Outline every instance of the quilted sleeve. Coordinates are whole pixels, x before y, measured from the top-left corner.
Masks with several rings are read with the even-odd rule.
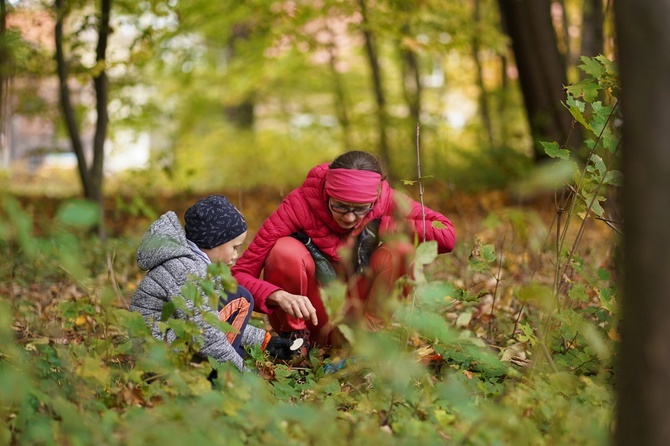
[[[407,224],[413,235],[417,235],[420,240],[423,239],[424,230],[423,217],[420,203],[397,191],[393,191],[393,211],[383,216],[380,223],[380,231],[381,233],[394,231],[398,225],[397,214],[404,214],[404,220]],[[424,205],[425,221],[425,239],[438,242],[438,253],[447,253],[453,250],[455,243],[455,231],[452,222],[446,217],[440,213],[429,208]]]
[[[220,362],[231,362],[241,371],[248,371],[241,356],[237,352],[229,342],[225,334],[217,328],[205,322],[202,316],[203,312],[211,312],[218,316],[209,306],[205,298],[205,302],[201,308],[196,307],[192,301],[185,299],[186,306],[194,312],[193,320],[202,330],[202,337],[205,344],[197,354],[202,357],[211,357]],[[176,312],[179,318],[186,319],[185,315],[179,311]]]

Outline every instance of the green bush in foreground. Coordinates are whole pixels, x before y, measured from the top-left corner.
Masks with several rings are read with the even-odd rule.
[[[395,322],[389,330],[374,334],[350,331],[356,342],[345,352],[349,363],[338,369],[339,358],[323,359],[315,350],[311,357],[312,367],[297,368],[270,363],[256,350],[248,362],[258,373],[243,374],[225,364],[191,364],[189,351],[198,345],[185,342],[172,349],[151,337],[140,315],[128,312],[114,283],[92,258],[105,256],[99,242],[78,235],[88,223],[86,204],[69,204],[71,215],[61,213],[51,237],[43,240],[21,232],[26,218],[9,197],[1,198],[7,223],[2,226],[2,245],[14,267],[4,271],[0,305],[0,443],[5,444],[194,444],[368,444],[379,440],[387,444],[586,444],[608,442],[613,401],[605,375],[573,373],[570,363],[554,372],[540,359],[527,368],[500,359],[504,356],[471,331],[457,328],[445,318],[445,310],[468,293],[445,281],[431,281],[422,269],[435,261],[435,248],[429,243],[418,247],[414,298],[397,308]],[[444,358],[427,367],[421,364],[415,350],[417,342],[436,351]],[[19,271],[34,282],[11,281],[9,273]],[[213,366],[219,377],[213,389],[207,377]],[[536,337],[530,329],[527,333],[529,352]],[[198,328],[186,324],[185,333]],[[84,221],[78,227],[71,219]]]

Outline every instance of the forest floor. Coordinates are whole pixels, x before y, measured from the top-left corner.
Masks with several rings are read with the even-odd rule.
[[[82,444],[127,444],[130,436],[139,444],[153,442],[176,444],[177,439],[208,438],[207,445],[222,437],[266,444],[312,444],[328,430],[334,444],[350,444],[354,436],[387,444],[392,433],[400,444],[432,444],[453,439],[456,444],[606,444],[613,423],[612,365],[618,343],[616,298],[616,233],[604,221],[572,215],[553,194],[521,199],[501,190],[466,194],[445,190],[428,190],[423,197],[425,205],[448,216],[456,227],[457,243],[453,253],[438,256],[423,269],[428,282],[417,286],[410,303],[400,303],[391,326],[371,337],[357,331],[357,343],[335,351],[313,349],[306,367],[272,363],[259,352],[251,352],[259,383],[220,365],[221,392],[212,392],[207,376],[213,365],[191,363],[192,346],[181,352],[150,337],[143,320],[124,310],[143,275],[134,258],[141,237],[153,220],[170,209],[180,215],[203,194],[108,196],[105,202],[107,241],[59,225],[58,217],[63,200],[36,195],[16,197],[22,211],[6,205],[7,226],[0,225],[0,245],[8,249],[0,268],[0,358],[0,401],[16,402],[0,406],[0,438],[15,438],[17,444],[46,444],[40,438],[56,439],[58,445],[77,437]],[[270,187],[251,191],[212,191],[227,195],[246,216],[251,236],[287,193]],[[129,355],[129,344],[140,335],[148,347],[142,354]],[[265,317],[255,314],[253,324],[269,326]],[[212,415],[193,424],[193,412]],[[39,241],[32,250],[27,239]]]
[[[565,252],[575,246],[575,256],[583,261],[587,270],[593,272],[601,268],[616,276],[614,257],[616,233],[602,221],[590,218],[585,222],[574,216],[562,242],[560,236],[568,216],[567,210],[558,213],[559,201],[554,195],[545,194],[523,199],[501,190],[465,194],[444,190],[426,190],[423,199],[425,205],[446,215],[454,223],[458,242],[453,253],[439,257],[427,270],[433,279],[449,281],[477,298],[477,307],[468,325],[483,336],[492,319],[515,319],[523,306],[516,295],[519,288],[532,282],[552,287],[557,275],[556,247],[560,244]],[[106,264],[97,266],[103,280],[112,277],[126,304],[144,274],[136,267],[134,256],[140,238],[155,218],[171,209],[182,218],[186,208],[207,194],[199,193],[181,193],[176,195],[128,196],[107,196],[105,203],[105,214],[108,237],[115,242],[106,256]],[[244,214],[249,227],[248,243],[264,220],[280,203],[287,192],[271,187],[247,191],[212,191],[227,196]],[[58,208],[65,200],[40,196],[18,196],[21,205],[32,218],[36,236],[47,234]],[[473,258],[477,257],[482,245],[491,245],[496,253],[496,259],[485,272],[472,269]],[[65,288],[75,293],[77,288],[70,283],[56,284],[24,283],[29,289],[38,290],[48,287]],[[448,317],[455,319],[462,307],[456,306]],[[505,339],[488,339],[494,343],[505,343]],[[560,214],[562,227],[557,233],[557,222]],[[416,200],[420,200],[416,193],[409,195]],[[561,280],[572,281],[568,275]],[[581,229],[584,234],[576,241]],[[22,294],[18,289],[14,294]]]

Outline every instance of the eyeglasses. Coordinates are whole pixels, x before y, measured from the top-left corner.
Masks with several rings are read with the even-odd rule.
[[[336,213],[341,215],[345,215],[352,212],[355,216],[362,217],[366,215],[371,211],[372,211],[373,207],[357,207],[349,208],[343,205],[333,204],[329,199],[329,206],[331,210]]]

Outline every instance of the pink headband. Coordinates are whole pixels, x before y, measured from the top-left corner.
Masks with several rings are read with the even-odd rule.
[[[375,201],[378,196],[381,179],[381,174],[366,170],[345,169],[339,168],[337,169],[329,169],[325,178],[325,188],[327,195],[339,201],[354,203],[370,203]]]

